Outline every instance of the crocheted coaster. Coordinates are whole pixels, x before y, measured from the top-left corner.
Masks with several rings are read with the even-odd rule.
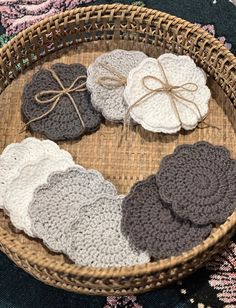
[[[3,202],[5,193],[7,189],[8,185],[18,172],[23,165],[30,163],[39,159],[39,157],[44,157],[46,155],[58,158],[58,156],[63,155],[63,157],[67,157],[73,161],[72,157],[69,153],[65,151],[60,149],[54,142],[47,140],[41,141],[35,138],[30,137],[25,139],[20,143],[14,143],[7,146],[2,153],[0,160],[0,208],[4,208],[4,204]]]
[[[22,101],[22,112],[25,122],[33,121],[28,125],[32,131],[42,133],[52,140],[65,140],[78,138],[87,133],[92,132],[99,128],[101,120],[101,116],[93,107],[90,101],[90,96],[85,86],[86,78],[86,68],[80,64],[65,65],[67,64],[56,64],[51,67],[51,70],[41,70],[34,75],[31,82],[26,85],[23,92]],[[62,86],[66,89],[65,93],[62,92]],[[37,120],[35,119],[42,116],[42,118]],[[53,108],[52,112],[48,112]],[[55,109],[53,104],[56,104]]]
[[[128,242],[122,234],[120,226],[121,224],[122,212],[121,203],[122,205],[123,196],[103,196],[91,203],[81,207],[78,213],[78,218],[72,223],[67,236],[71,239],[70,247],[67,251],[70,258],[77,264],[87,266],[98,267],[125,266],[146,263],[150,261],[148,254],[131,248]]]
[[[210,223],[214,223],[218,224],[223,223],[236,207],[236,160],[231,160],[229,152],[226,148],[219,146],[215,146],[206,142],[199,142],[192,145],[182,145],[177,147],[172,155],[166,156],[161,163],[159,172],[156,177],[159,188],[161,198],[166,202],[172,205],[173,211],[182,218],[188,219],[197,224],[201,225]]]
[[[99,171],[82,169],[76,166],[65,171],[52,174],[48,179],[48,183],[40,187],[35,191],[33,200],[29,208],[29,214],[31,218],[33,232],[44,241],[45,245],[50,249],[57,252],[65,252],[68,245],[68,240],[64,233],[66,228],[77,215],[79,209],[82,205],[95,199],[102,194],[116,195],[117,193],[116,189],[113,184],[105,180]]]
[[[118,49],[102,55],[97,58],[94,63],[91,64],[88,69],[87,87],[91,94],[91,100],[94,107],[103,114],[105,118],[111,121],[123,121],[124,115],[127,109],[127,105],[123,97],[124,88],[129,71],[137,66],[141,61],[147,57],[144,53],[137,51],[127,51]]]
[[[153,175],[134,185],[130,192],[124,200],[122,205],[123,215],[121,227],[123,233],[129,240],[130,244],[143,251],[147,251],[151,256],[160,259],[178,255],[183,252],[188,250],[199,244],[211,231],[211,225],[201,227],[192,224],[191,222],[182,220],[173,214],[169,206],[168,206],[161,200],[156,182],[155,175]]]
[[[148,58],[143,61],[129,73],[125,90],[124,95],[126,102],[129,107],[129,114],[136,122],[141,124],[146,129],[154,132],[173,133],[179,131],[181,127],[187,130],[194,129],[197,125],[208,113],[208,104],[211,94],[209,89],[206,85],[206,77],[204,72],[196,66],[193,60],[188,56],[179,56],[171,54],[163,54],[158,59]]]
[[[75,164],[71,160],[66,157],[63,160],[62,158],[58,159],[48,157],[22,167],[18,174],[12,181],[8,186],[8,189],[5,195],[4,202],[5,208],[9,214],[12,224],[18,229],[23,231],[30,236],[34,236],[31,229],[31,223],[30,218],[28,214],[28,209],[29,205],[32,200],[34,191],[38,186],[43,184],[47,181],[47,177],[54,171],[66,170],[69,167],[73,166]]]

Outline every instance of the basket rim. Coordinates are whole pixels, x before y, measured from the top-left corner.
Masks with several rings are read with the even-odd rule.
[[[46,268],[49,270],[62,272],[72,275],[77,275],[92,276],[100,278],[117,277],[123,277],[147,274],[173,268],[174,267],[187,262],[206,251],[218,242],[231,230],[236,227],[236,210],[225,222],[212,232],[210,236],[197,246],[177,256],[173,256],[169,258],[140,265],[105,268],[96,268],[76,265],[54,260],[54,261],[44,258],[39,257],[28,249],[27,245],[22,244],[0,226],[0,250],[4,250],[4,246],[8,248],[11,252],[37,266]],[[57,20],[61,20],[66,17],[73,16],[79,13],[93,13],[99,11],[105,12],[111,10],[117,11],[122,10],[137,12],[138,18],[140,15],[149,17],[152,16],[151,21],[152,22],[159,17],[166,17],[167,21],[175,19],[175,23],[184,23],[184,28],[189,28],[191,33],[198,33],[202,34],[204,40],[209,40],[211,44],[221,51],[226,58],[236,66],[236,58],[220,41],[198,26],[185,20],[161,11],[132,5],[122,4],[105,4],[103,5],[94,5],[85,7],[81,7],[63,12],[47,17],[24,30],[20,32],[5,45],[0,50],[0,57],[3,57],[5,52],[7,52],[14,47],[14,45],[27,37],[30,32],[42,27],[49,22],[51,23]]]

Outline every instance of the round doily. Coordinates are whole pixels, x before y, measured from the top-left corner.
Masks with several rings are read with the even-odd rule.
[[[4,206],[6,210],[10,217],[12,223],[17,229],[22,230],[28,235],[33,237],[34,235],[31,228],[31,222],[30,218],[28,214],[28,209],[29,205],[32,200],[34,191],[38,186],[43,184],[47,181],[47,177],[54,171],[66,170],[69,167],[73,166],[75,164],[71,160],[66,157],[63,160],[61,155],[60,159],[50,158],[45,158],[35,162],[31,164],[28,164],[20,169],[17,176],[9,183],[7,192],[6,192],[4,200]]]
[[[115,186],[111,183],[105,180],[99,171],[82,169],[78,167],[73,167],[64,172],[58,172],[51,175],[48,179],[48,183],[37,189],[34,194],[34,198],[29,208],[29,214],[31,218],[33,232],[44,241],[45,245],[50,249],[57,252],[65,252],[68,245],[68,239],[63,232],[66,228],[77,215],[79,209],[83,204],[88,203],[102,194],[115,195],[117,194]]]
[[[188,221],[185,221],[175,216],[171,209],[161,200],[156,182],[155,175],[153,175],[142,181],[135,184],[128,195],[124,199],[122,207],[122,221],[121,228],[123,233],[128,239],[131,245],[143,251],[147,251],[154,258],[160,259],[178,255],[183,252],[188,250],[201,243],[209,234],[211,230],[211,226],[197,226]]]
[[[144,59],[137,67],[130,71],[127,81],[127,85],[124,92],[125,101],[129,107],[139,101],[138,104],[130,109],[130,115],[136,122],[141,124],[146,129],[154,132],[175,133],[182,128],[189,130],[194,129],[197,125],[208,113],[208,105],[211,94],[209,89],[206,85],[206,78],[205,74],[201,69],[197,67],[193,60],[188,56],[179,56],[172,54],[163,54],[158,59],[150,58]],[[160,88],[167,88],[165,79],[165,74],[170,86],[178,86],[182,88],[174,88],[160,92]]]
[[[71,238],[70,247],[67,251],[70,258],[77,264],[86,266],[99,267],[125,266],[145,263],[151,261],[147,253],[137,251],[130,246],[129,243],[122,234],[120,226],[121,224],[122,212],[121,203],[122,205],[123,196],[101,196],[99,199],[80,208],[78,216],[72,224],[69,230],[68,238]]]
[[[116,78],[120,75],[126,80],[127,77],[130,70],[137,66],[141,61],[147,57],[144,53],[137,51],[127,51],[118,49],[102,55],[97,58],[94,63],[91,64],[88,69],[87,87],[91,94],[91,100],[93,105],[96,109],[102,113],[105,118],[111,121],[123,121],[124,115],[127,109],[127,105],[123,97],[124,88],[124,84],[119,86],[119,84],[115,81],[107,82],[114,85],[110,87],[105,85],[101,85],[98,81],[99,77],[109,77]],[[105,64],[110,70],[101,65]]]
[[[87,90],[83,91],[74,91],[69,93],[74,100],[76,106],[81,116],[85,126],[84,128],[74,106],[67,95],[62,95],[59,100],[59,102],[53,111],[45,117],[29,124],[30,129],[35,132],[42,133],[52,140],[66,140],[78,138],[87,133],[93,132],[99,128],[101,120],[101,116],[93,107],[90,100],[90,96]],[[44,69],[39,71],[33,76],[32,81],[25,86],[22,98],[22,113],[26,123],[31,120],[44,114],[52,108],[54,100],[50,103],[39,104],[36,100],[34,96],[42,91],[55,90],[61,90],[61,87],[55,79],[50,71]],[[79,64],[65,65],[67,64],[54,64],[51,68],[59,78],[65,88],[69,88],[71,86],[78,76],[86,75],[86,69],[83,65]],[[74,88],[85,82],[85,79],[81,79],[75,83]],[[52,99],[55,94],[49,94],[40,100]]]
[[[197,224],[202,225],[210,223],[214,223],[219,224],[223,223],[236,207],[236,160],[231,160],[229,152],[226,148],[212,145],[206,142],[199,142],[192,145],[182,145],[176,148],[173,154],[165,157],[161,163],[159,172],[156,176],[161,198],[172,206],[174,212],[184,219],[188,219]]]

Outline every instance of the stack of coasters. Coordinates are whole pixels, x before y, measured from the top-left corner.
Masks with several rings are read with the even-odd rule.
[[[54,64],[49,71],[44,69],[39,71],[33,76],[32,81],[25,86],[22,98],[22,114],[27,126],[34,132],[42,133],[50,139],[55,141],[60,140],[67,140],[82,137],[84,134],[93,132],[99,128],[101,121],[101,115],[93,107],[90,100],[90,95],[86,88],[86,78],[87,73],[86,68],[80,64],[65,65],[67,64]]]
[[[68,234],[70,241],[69,249],[67,251],[68,255],[75,263],[86,266],[99,267],[104,268],[114,266],[126,266],[146,263],[150,261],[148,253],[140,251],[131,247],[121,231],[122,205],[123,196],[119,196],[101,196],[96,200],[87,204],[80,208],[78,216],[69,227]]]
[[[156,259],[162,259],[177,255],[192,248],[201,242],[210,232],[212,227],[210,225],[198,227],[189,221],[185,221],[176,216],[172,211],[170,207],[161,200],[158,187],[156,181],[155,175],[152,175],[145,180],[137,183],[133,186],[130,192],[123,201],[122,210],[122,222],[121,226],[123,234],[129,241],[131,246],[133,246],[143,251],[147,251],[150,255]]]
[[[143,181],[134,185],[127,197],[125,197],[123,204],[122,232],[129,240],[130,244],[143,251],[147,251],[153,257],[159,259],[177,255],[194,247],[207,237],[213,227],[219,224],[224,223],[228,216],[232,214],[236,207],[236,160],[231,159],[228,150],[220,146],[215,146],[205,142],[199,142],[192,145],[182,145],[177,147],[172,155],[166,156],[161,163],[159,172]]]
[[[19,143],[14,143],[7,146],[2,153],[0,157],[0,208],[4,208],[4,200],[5,194],[11,181],[18,175],[19,171],[23,166],[31,163],[47,155],[51,157],[67,157],[70,161],[74,161],[73,160],[70,154],[66,151],[60,149],[57,144],[49,140],[39,141],[41,140],[34,138],[30,137],[25,139]]]
[[[68,244],[68,238],[65,231],[73,219],[78,216],[79,210],[82,206],[96,199],[102,194],[114,196],[117,194],[116,189],[113,184],[105,180],[99,171],[82,169],[78,165],[63,172],[52,173],[48,180],[47,184],[40,186],[35,190],[34,197],[30,205],[29,210],[33,233],[38,237],[42,239],[46,246],[50,249],[57,252],[67,252]]]
[[[12,223],[17,229],[25,231],[28,235],[33,236],[31,231],[29,218],[27,213],[27,209],[35,187],[47,180],[47,176],[50,172],[58,170],[63,170],[74,165],[71,155],[66,151],[62,150],[53,142],[49,140],[41,141],[35,138],[28,138],[19,143],[11,144],[4,150],[0,158],[0,172],[1,186],[0,184],[1,197],[0,201],[1,207],[10,217]]]
[[[140,124],[146,129],[153,132],[161,132],[170,134],[175,133],[182,128],[186,130],[192,130],[207,116],[208,110],[208,105],[211,94],[209,89],[206,85],[206,77],[204,71],[197,67],[193,60],[188,56],[179,56],[172,54],[163,54],[158,59],[150,58],[144,59],[137,67],[130,71],[127,81],[127,85],[124,92],[124,97],[129,108],[128,115],[136,122]]]
[[[227,218],[236,209],[236,160],[230,159],[230,153],[226,148],[212,145],[206,142],[199,142],[192,145],[182,145],[177,147],[172,155],[166,156],[163,160],[156,178],[162,200],[170,204],[173,210],[178,216],[189,220],[198,225],[215,224],[219,224],[224,223]]]
[[[123,97],[124,89],[129,72],[148,56],[139,51],[126,51],[117,49],[99,56],[89,67],[88,70],[87,87],[91,94],[91,101],[96,110],[100,111],[107,120],[118,122],[122,122],[127,110],[127,105]]]

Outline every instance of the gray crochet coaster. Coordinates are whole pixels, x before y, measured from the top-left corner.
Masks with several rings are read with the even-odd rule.
[[[229,152],[226,148],[219,146],[215,146],[206,142],[199,142],[192,145],[182,145],[177,147],[172,155],[165,157],[161,163],[159,172],[156,177],[159,188],[161,198],[172,206],[173,211],[182,218],[188,219],[197,224],[202,225],[211,223],[220,224],[224,222],[227,218],[236,208],[236,160],[231,160]]]
[[[69,228],[67,238],[71,238],[70,246],[67,251],[70,258],[77,264],[82,265],[96,267],[127,266],[132,265],[146,263],[150,261],[149,255],[147,253],[138,251],[130,246],[128,241],[121,233],[122,204],[123,196],[119,196],[102,196],[93,202],[81,207],[78,213],[78,216]]]
[[[87,86],[89,91],[91,92],[91,100],[93,105],[96,109],[102,113],[105,118],[111,121],[119,122],[123,120],[128,107],[123,96],[126,80],[130,71],[135,67],[143,60],[148,57],[142,52],[138,51],[129,51],[117,49],[99,56],[89,67],[88,70]],[[113,86],[109,87],[105,85],[101,85],[98,81],[100,77],[105,77],[114,78],[114,80],[107,83],[113,84]],[[122,79],[125,79],[125,83],[118,86],[119,82],[115,81],[118,76],[122,76]],[[101,66],[105,64],[108,67]],[[110,72],[109,67],[111,70]]]
[[[74,218],[77,217],[79,209],[83,204],[88,203],[97,198],[101,194],[116,195],[117,191],[113,184],[105,180],[99,171],[92,170],[87,170],[77,166],[68,169],[64,172],[56,172],[51,174],[48,178],[47,184],[38,187],[34,192],[34,196],[33,200],[29,206],[29,215],[31,219],[31,225],[33,232],[37,237],[41,238],[47,247],[53,251],[58,252],[65,252],[68,245],[68,240],[65,235],[64,231]]]
[[[65,94],[61,96],[57,105],[53,111],[45,117],[29,124],[29,127],[32,131],[44,134],[51,140],[66,140],[78,138],[87,133],[92,132],[99,128],[101,120],[101,116],[93,107],[90,100],[90,95],[87,90],[78,92],[74,91],[69,93],[73,99],[84,123],[85,129],[83,126],[74,106],[69,97]],[[22,112],[23,118],[26,123],[31,120],[36,118],[44,114],[51,109],[55,100],[50,103],[39,103],[36,101],[35,96],[42,91],[55,90],[61,90],[60,86],[49,70],[42,69],[33,76],[32,81],[25,86],[22,97]],[[54,64],[51,68],[56,74],[65,88],[69,88],[78,76],[87,75],[86,68],[80,64],[73,64],[69,65],[63,64]],[[39,98],[41,100],[52,99],[57,93],[53,94],[51,93]],[[84,83],[87,79],[80,79],[75,83],[74,88]]]
[[[131,245],[143,251],[147,251],[154,258],[160,259],[178,255],[194,247],[204,240],[211,230],[211,226],[197,226],[188,221],[185,221],[175,216],[171,209],[161,200],[156,182],[155,175],[153,175],[144,180],[134,185],[130,192],[123,201],[122,209],[123,215],[121,227],[124,235],[128,238]]]

